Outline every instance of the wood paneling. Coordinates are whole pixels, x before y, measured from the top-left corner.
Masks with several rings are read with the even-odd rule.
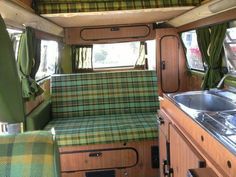
[[[100,43],[111,43],[115,42],[136,41],[141,41],[155,39],[155,30],[153,30],[153,26],[150,24],[139,24],[141,25],[124,26],[126,25],[109,26],[99,27],[77,28],[66,28],[65,31],[65,43],[70,44],[79,44],[84,45]]]
[[[187,91],[197,90],[201,90],[201,86],[203,79],[204,75],[200,74],[188,73],[187,78]]]
[[[175,126],[171,125],[170,126],[170,161],[171,167],[173,170],[173,176],[176,177],[183,177],[187,175],[187,173],[188,169],[193,168],[197,168],[202,167],[199,165],[204,165],[205,163],[204,159],[201,156],[193,147],[183,135],[179,131]]]
[[[207,162],[207,166],[213,169],[219,177],[236,177],[236,158],[234,154],[233,154],[224,146],[205,130],[192,119],[185,113],[181,110],[165,96],[164,100],[161,101],[161,110],[166,112],[166,114],[170,115],[172,123],[175,125],[188,140],[191,144],[201,155],[206,161]],[[228,165],[229,161],[230,162],[232,166],[230,168]]]
[[[138,162],[134,167],[119,169],[120,168],[115,168],[116,172],[116,177],[123,177],[127,176],[132,177],[144,177],[148,176],[151,177],[155,177],[159,176],[159,170],[155,168],[152,168],[151,157],[151,147],[154,146],[158,146],[158,140],[152,140],[154,141],[149,140],[151,141],[142,141],[132,142],[122,143],[110,144],[106,144],[100,145],[102,144],[94,145],[80,146],[74,147],[76,146],[66,147],[60,148],[60,152],[61,154],[79,151],[87,151],[92,150],[90,151],[101,149],[109,149],[130,148],[135,148],[138,153]],[[85,177],[85,175],[86,171],[77,171],[79,172],[69,173],[62,173],[62,177]],[[114,157],[112,154],[109,159],[105,159],[108,161],[103,163],[113,163],[112,160],[117,158],[117,159],[121,159],[121,157],[118,157],[120,155],[118,154],[114,154]],[[64,166],[68,166],[67,161],[62,159],[61,164],[63,170]],[[128,153],[127,156],[123,157],[122,158],[126,159],[133,158],[133,153]],[[74,163],[78,163],[78,167],[81,164],[76,161],[72,162]],[[64,156],[61,156],[61,158],[64,158]]]

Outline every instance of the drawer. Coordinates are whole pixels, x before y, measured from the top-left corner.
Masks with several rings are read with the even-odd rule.
[[[90,170],[108,169],[117,168],[126,168],[135,166],[138,162],[138,154],[136,150],[132,148],[121,148],[117,149],[102,149],[85,151],[65,152],[60,153],[61,167],[62,172],[72,172]]]

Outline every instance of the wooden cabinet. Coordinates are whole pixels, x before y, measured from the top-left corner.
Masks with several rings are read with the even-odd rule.
[[[180,154],[180,152],[173,153],[175,151],[179,151],[178,148],[183,145],[178,145],[176,134],[176,130],[183,136],[177,136],[181,139],[185,138],[185,141],[193,147],[189,148],[193,150],[181,152],[182,153],[187,156],[187,157],[181,157],[181,164],[184,160],[184,158],[190,157],[191,160],[193,157],[187,154],[192,151],[195,151],[203,157],[206,163],[206,166],[210,168],[215,172],[217,176],[222,177],[236,177],[236,156],[231,152],[211,134],[197,123],[196,124],[195,120],[188,116],[188,114],[183,111],[178,107],[164,94],[164,99],[161,100],[160,105],[160,114],[162,118],[168,117],[171,122],[169,126],[169,132],[170,152],[170,168],[173,167],[174,171],[178,171],[180,167],[185,165],[181,165],[179,167],[175,167],[174,163],[178,164],[171,158],[179,158],[174,156],[177,154]],[[170,125],[175,127],[170,128]],[[183,147],[180,148],[183,149]],[[186,176],[180,176],[185,177]]]
[[[188,141],[182,134],[174,125],[170,125],[170,151],[170,164],[171,174],[172,172],[174,177],[183,177],[187,176],[188,169],[193,168],[200,168],[205,167],[205,161],[197,151],[192,146]]]

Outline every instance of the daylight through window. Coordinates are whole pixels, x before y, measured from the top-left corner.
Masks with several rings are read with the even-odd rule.
[[[204,71],[204,69],[202,59],[201,53],[198,45],[196,32],[197,31],[194,30],[190,31],[182,33],[181,37],[186,49],[186,55],[189,68],[192,69],[203,71]]]
[[[54,41],[41,40],[41,48],[40,65],[38,71],[35,78],[37,80],[42,79],[55,73],[56,69],[56,67],[58,60],[58,43]]]

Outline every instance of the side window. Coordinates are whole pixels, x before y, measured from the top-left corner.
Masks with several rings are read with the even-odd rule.
[[[204,68],[201,53],[198,45],[196,31],[194,30],[191,31],[183,32],[181,35],[182,40],[186,49],[186,56],[189,68],[195,70],[204,71]]]
[[[225,56],[227,64],[227,65],[229,72],[236,72],[236,23],[231,23],[231,27],[227,29],[225,38],[224,43]]]
[[[14,29],[12,29],[8,28],[7,30],[11,39],[13,44],[13,48],[15,53],[15,59],[17,59],[19,45],[20,39],[22,32],[22,31]]]
[[[56,72],[56,68],[58,61],[58,43],[54,41],[42,40],[41,41],[41,46],[40,61],[40,65],[35,77],[36,80],[39,80],[51,75],[55,73]]]

